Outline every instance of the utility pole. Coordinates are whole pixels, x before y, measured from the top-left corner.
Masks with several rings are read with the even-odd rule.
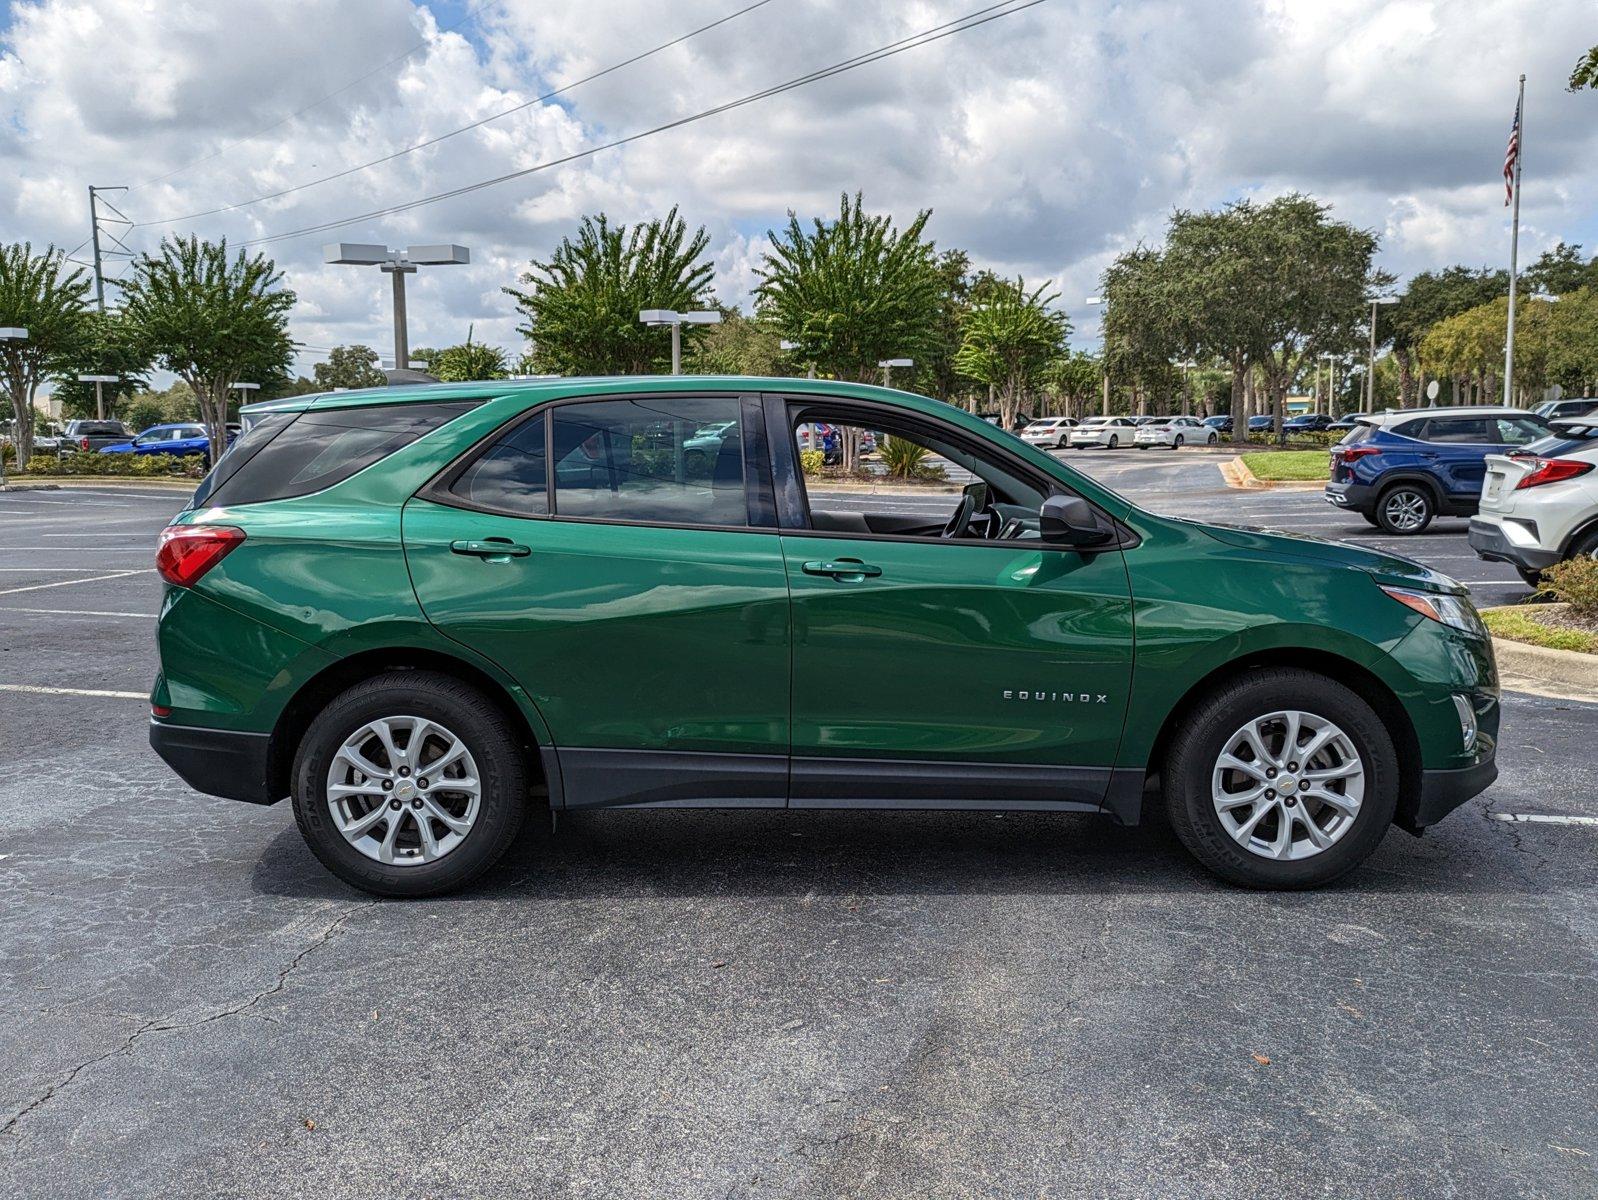
[[[93,267],[97,308],[102,314],[105,310],[103,258],[106,254],[132,256],[120,239],[113,233],[108,236],[121,248],[121,252],[105,250],[102,246],[101,237],[102,220],[99,213],[99,205],[104,204],[122,220],[108,223],[132,225],[123,214],[108,202],[101,199],[100,193],[129,190],[124,186],[105,187],[90,185],[88,189],[91,215],[91,237],[93,252]]]

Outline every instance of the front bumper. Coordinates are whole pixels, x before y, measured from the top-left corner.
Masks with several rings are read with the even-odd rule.
[[[270,785],[270,735],[265,734],[171,725],[152,718],[149,738],[152,749],[192,788],[208,795],[269,806],[281,799]]]
[[[1560,561],[1558,552],[1536,547],[1519,546],[1511,542],[1501,525],[1474,517],[1470,522],[1468,529],[1468,543],[1483,560],[1507,562],[1527,571],[1539,571]]]
[[[1489,757],[1474,765],[1456,769],[1431,769],[1422,771],[1419,793],[1406,804],[1401,804],[1394,822],[1407,831],[1417,835],[1425,828],[1438,822],[1468,800],[1484,791],[1496,780],[1498,773],[1495,760]]]

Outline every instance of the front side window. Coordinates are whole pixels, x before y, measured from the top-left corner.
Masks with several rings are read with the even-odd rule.
[[[633,400],[605,400],[559,405],[551,410],[550,439],[554,489],[553,511],[557,516],[634,522],[740,527],[749,525],[739,399],[737,395],[702,397],[652,397]]]

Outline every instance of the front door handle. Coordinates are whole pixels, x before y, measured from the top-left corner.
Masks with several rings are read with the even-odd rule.
[[[482,558],[488,560],[503,560],[514,557],[527,557],[530,553],[530,547],[503,539],[489,538],[482,540],[458,540],[450,542],[450,549],[453,553]]]
[[[827,576],[843,581],[857,582],[869,577],[878,577],[883,573],[880,567],[853,559],[804,562],[802,568],[803,572],[810,575]]]

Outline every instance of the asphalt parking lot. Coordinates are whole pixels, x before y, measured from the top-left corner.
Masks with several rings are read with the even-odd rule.
[[[153,536],[182,501],[177,493],[108,487],[0,494],[0,1096],[0,1195],[17,1196],[619,1197],[1590,1196],[1598,1193],[1596,825],[1507,822],[1509,814],[1598,818],[1598,706],[1507,692],[1498,783],[1419,840],[1394,831],[1368,865],[1333,890],[1292,896],[1231,891],[1200,872],[1160,822],[1129,830],[1089,817],[938,813],[605,813],[530,824],[514,853],[472,892],[426,903],[375,902],[327,876],[302,845],[286,805],[259,809],[193,794],[147,750],[144,697],[155,668]],[[1397,544],[1307,493],[1237,492],[1222,486],[1213,453],[1071,451],[1065,458],[1160,512],[1264,524],[1391,547],[1466,581],[1484,605],[1526,595],[1514,573],[1471,556],[1458,520]]]

